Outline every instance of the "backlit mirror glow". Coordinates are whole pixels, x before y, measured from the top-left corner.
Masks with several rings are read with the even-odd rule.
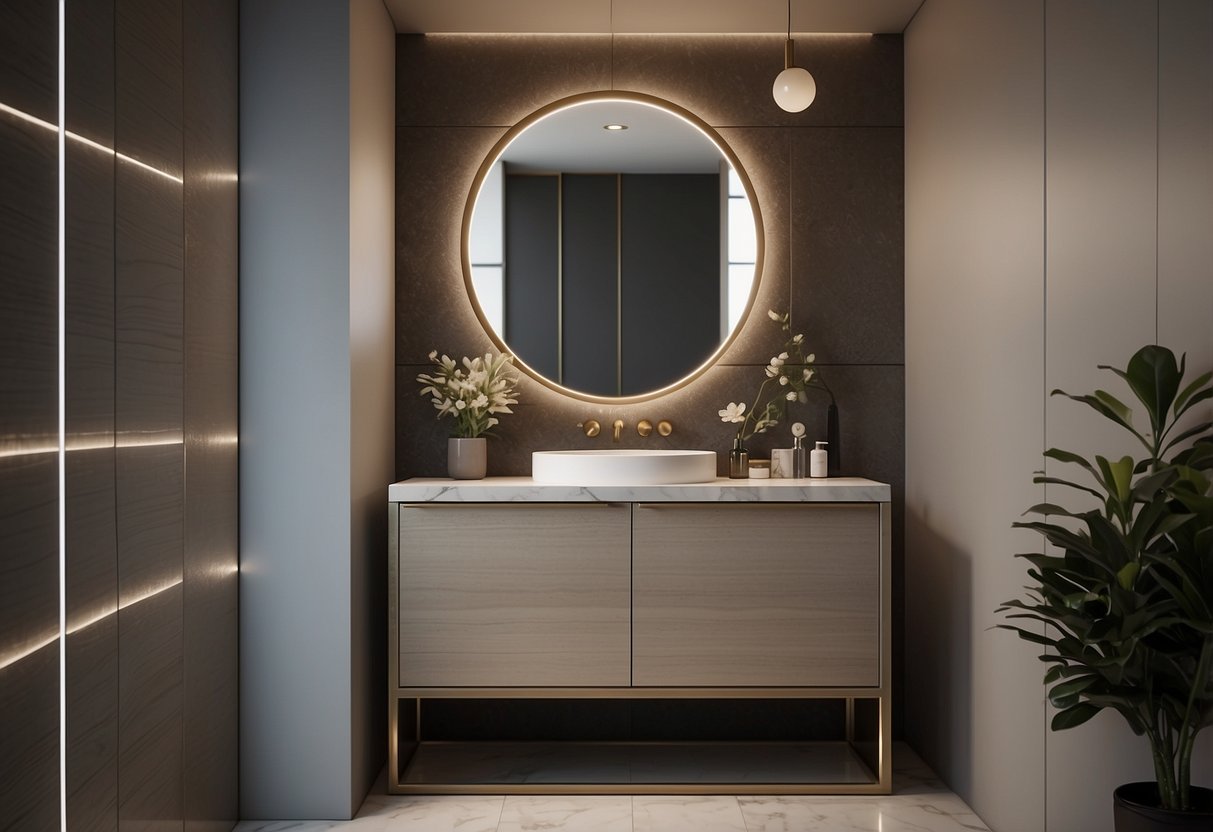
[[[762,261],[762,231],[751,187],[734,154],[713,131],[689,113],[658,99],[631,92],[579,95],[542,109],[513,128],[486,158],[471,192],[464,223],[465,280],[482,322],[501,349],[515,354],[519,366],[542,382],[571,395],[590,400],[640,400],[680,386],[711,365],[733,338],[752,302]]]

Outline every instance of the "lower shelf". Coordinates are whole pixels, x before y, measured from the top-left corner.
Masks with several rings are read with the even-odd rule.
[[[881,790],[877,776],[848,742],[713,742],[667,743],[626,742],[608,743],[562,742],[423,742],[415,746],[394,790],[399,793],[715,793],[741,794],[746,793],[875,793]]]

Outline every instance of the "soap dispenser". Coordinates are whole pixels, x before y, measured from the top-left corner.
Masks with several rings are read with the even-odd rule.
[[[805,426],[799,422],[795,422],[791,427],[793,436],[792,463],[791,477],[796,478],[803,478],[807,475],[806,460],[806,450],[804,444]]]
[[[815,478],[824,478],[828,477],[828,456],[825,446],[829,443],[825,441],[817,441],[815,449],[810,454],[810,477]]]

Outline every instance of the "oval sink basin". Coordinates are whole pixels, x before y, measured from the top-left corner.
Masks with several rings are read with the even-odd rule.
[[[533,479],[540,483],[567,485],[648,485],[681,484],[713,481],[716,477],[717,458],[715,451],[679,450],[565,450],[565,451],[533,451]]]

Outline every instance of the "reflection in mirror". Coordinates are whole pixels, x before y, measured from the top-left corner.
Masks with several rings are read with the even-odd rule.
[[[721,141],[690,116],[645,96],[627,94],[627,100],[578,95],[569,106],[547,108],[509,133],[483,166],[465,234],[467,279],[485,323],[524,368],[565,391],[588,398],[641,397],[677,385],[706,366],[727,345],[750,304],[761,253],[761,236],[746,181]]]

